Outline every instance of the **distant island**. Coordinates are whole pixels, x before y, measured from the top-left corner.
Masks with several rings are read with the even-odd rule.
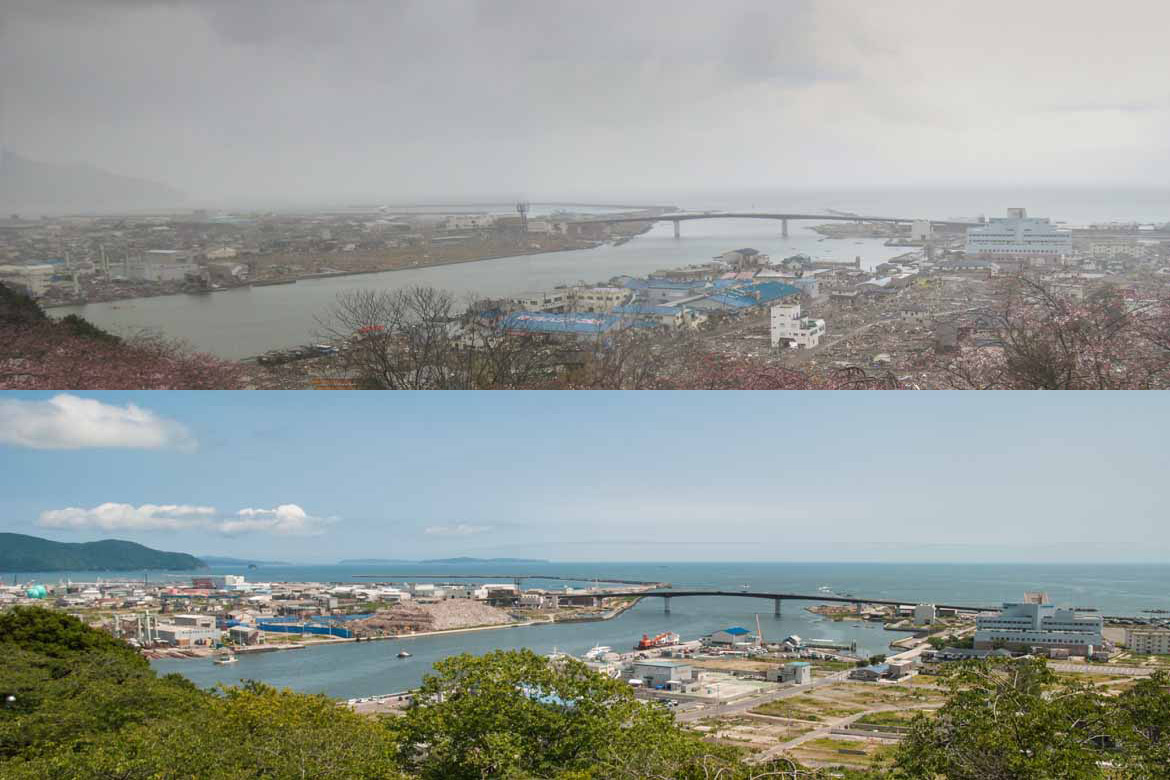
[[[244,559],[232,557],[208,555],[204,555],[199,558],[209,565],[249,565],[284,566],[295,565],[286,561],[271,561],[255,559]]]
[[[112,539],[85,543],[64,543],[21,534],[0,533],[0,571],[13,572],[92,570],[123,571],[151,569],[181,571],[206,568],[205,562],[189,554],[160,551],[132,542]]]
[[[545,564],[551,562],[543,559],[511,558],[506,557],[494,558],[454,557],[451,558],[414,560],[371,558],[341,560],[338,565],[399,564],[460,564],[483,563],[519,563],[530,564],[534,563]]]

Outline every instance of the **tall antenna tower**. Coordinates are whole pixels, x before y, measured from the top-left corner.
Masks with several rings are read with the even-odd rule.
[[[529,203],[526,201],[519,201],[516,206],[517,211],[520,216],[521,224],[521,233],[526,236],[528,233],[528,219]]]

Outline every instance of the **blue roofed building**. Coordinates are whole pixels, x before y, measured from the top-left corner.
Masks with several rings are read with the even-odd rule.
[[[581,339],[596,338],[606,335],[622,326],[623,322],[622,318],[609,314],[575,313],[560,313],[520,311],[510,314],[501,321],[500,328],[509,335],[530,335],[567,336]]]
[[[865,681],[876,681],[887,675],[890,670],[889,665],[883,663],[868,666],[856,669],[850,673],[850,678]]]
[[[748,630],[742,627],[736,626],[714,632],[706,638],[708,643],[714,645],[720,645],[730,647],[755,644],[755,637]]]

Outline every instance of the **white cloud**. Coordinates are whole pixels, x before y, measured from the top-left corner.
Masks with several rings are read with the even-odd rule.
[[[193,450],[197,443],[185,426],[134,404],[116,406],[68,394],[61,394],[44,401],[0,399],[0,443],[36,449],[126,448],[141,449],[158,449],[171,448]]]
[[[285,535],[306,536],[321,535],[327,525],[336,522],[336,518],[323,518],[309,515],[300,506],[293,504],[282,504],[273,509],[262,509],[248,508],[240,510],[234,518],[222,520],[218,528],[222,533],[231,534],[259,531]]]
[[[492,530],[492,526],[484,525],[461,524],[430,526],[426,528],[424,532],[429,535],[452,536],[464,536],[482,533]]]
[[[93,528],[107,531],[122,530],[178,530],[204,525],[214,520],[217,513],[214,507],[181,505],[160,505],[146,504],[136,507],[129,504],[107,502],[89,509],[72,507],[42,512],[38,520],[38,525],[48,528],[75,530]]]
[[[69,530],[96,529],[106,531],[126,531],[202,529],[227,535],[257,532],[281,535],[304,536],[318,535],[338,519],[312,516],[296,504],[282,504],[273,509],[245,508],[232,515],[224,515],[215,508],[207,506],[145,504],[140,506],[118,503],[106,503],[90,508],[72,507],[43,511],[36,522],[40,527]]]

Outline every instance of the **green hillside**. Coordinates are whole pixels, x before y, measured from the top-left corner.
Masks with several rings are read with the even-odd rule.
[[[100,570],[130,570],[147,569],[188,570],[204,568],[206,564],[198,558],[187,554],[155,550],[133,542],[112,539],[85,543],[62,543],[22,534],[0,533],[0,571],[10,572],[33,571]]]

